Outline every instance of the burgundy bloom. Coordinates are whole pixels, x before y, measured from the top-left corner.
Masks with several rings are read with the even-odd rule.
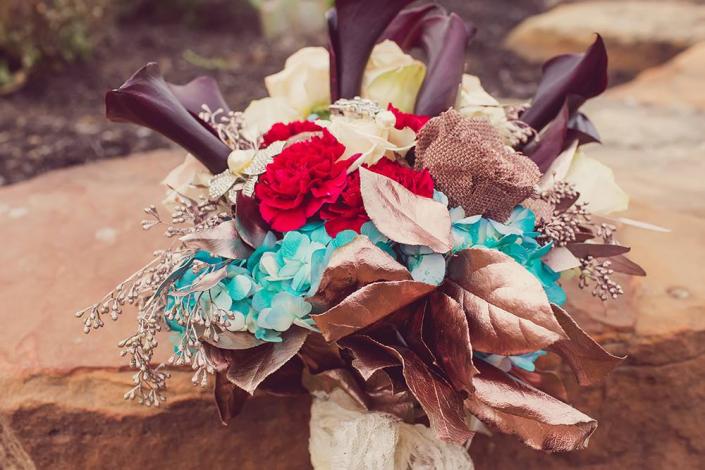
[[[314,132],[321,131],[323,128],[311,121],[295,121],[287,123],[275,123],[262,137],[263,141],[260,147],[265,148],[277,141],[285,141],[299,134],[307,132]]]
[[[306,224],[308,218],[316,214],[324,204],[335,202],[345,187],[347,170],[353,159],[338,161],[345,149],[328,131],[323,130],[323,136],[296,143],[287,147],[269,164],[255,187],[255,195],[259,202],[259,209],[263,219],[275,230],[281,232],[295,230]]]
[[[339,198],[333,203],[327,204],[321,209],[320,216],[325,222],[326,231],[331,236],[335,236],[343,230],[353,230],[359,233],[362,225],[370,219],[365,210],[360,189],[360,179],[359,172],[355,171],[347,177],[347,183]],[[415,194],[429,198],[433,197],[434,185],[431,175],[426,169],[418,171],[383,157],[377,164],[365,168],[385,176],[399,183]]]

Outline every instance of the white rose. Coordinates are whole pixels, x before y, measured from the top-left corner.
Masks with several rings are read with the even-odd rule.
[[[296,110],[299,115],[299,119],[303,119],[316,110],[330,105],[329,60],[329,53],[324,47],[306,47],[296,52],[286,60],[284,69],[280,72],[265,78],[265,84],[270,96],[285,100],[289,106]]]
[[[387,105],[391,103],[403,112],[413,112],[417,96],[427,70],[423,63],[404,53],[396,43],[390,40],[386,40],[375,46],[368,61],[363,77],[361,96],[375,101],[386,109]]]
[[[409,129],[401,131],[394,128],[395,118],[390,111],[379,112],[375,119],[360,119],[338,116],[333,116],[331,121],[318,121],[321,125],[325,126],[337,140],[345,146],[345,152],[340,159],[346,159],[357,154],[362,154],[351,167],[350,172],[356,169],[363,164],[371,165],[386,157],[394,160],[396,154],[404,155],[415,143],[415,133]]]
[[[247,137],[254,141],[260,135],[266,132],[271,128],[273,124],[280,122],[291,122],[302,118],[301,114],[291,107],[285,99],[281,98],[275,98],[270,97],[252,101],[246,109],[243,114],[244,125]]]

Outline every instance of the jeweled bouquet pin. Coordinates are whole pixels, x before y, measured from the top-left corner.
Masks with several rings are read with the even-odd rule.
[[[608,56],[599,35],[585,53],[558,56],[545,64],[536,96],[524,106],[504,106],[483,90],[478,78],[464,73],[465,51],[475,28],[436,4],[405,8],[411,1],[339,0],[328,16],[330,48],[306,47],[287,59],[284,70],[265,79],[269,97],[251,102],[243,112],[231,112],[213,80],[202,76],[183,86],[165,82],[155,64],[148,64],[105,98],[108,118],[147,126],[174,140],[189,152],[184,163],[166,177],[168,220],[152,205],[143,227],[165,226],[172,245],[100,302],[81,312],[86,332],[102,326],[105,315],[116,317],[128,303],[138,307],[137,332],[120,344],[137,373],[126,397],[153,406],[165,399],[168,370],[153,361],[159,331],[168,331],[178,339],[170,364],[195,369],[194,383],[212,383],[221,420],[227,424],[254,393],[312,394],[310,454],[316,469],[343,468],[472,468],[466,447],[476,431],[511,433],[533,448],[554,452],[584,448],[598,423],[565,403],[565,389],[555,366],[559,357],[584,386],[600,380],[622,360],[600,347],[561,306],[566,302],[565,283],[576,282],[604,301],[624,293],[612,274],[645,275],[641,268],[624,256],[630,249],[617,243],[609,214],[626,208],[627,196],[616,184],[611,170],[582,151],[583,144],[598,141],[597,131],[579,107],[606,89]]]

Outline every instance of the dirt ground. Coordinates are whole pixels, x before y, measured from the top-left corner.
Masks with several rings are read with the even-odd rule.
[[[323,35],[306,40],[289,38],[275,42],[266,42],[259,34],[256,18],[249,14],[232,20],[225,26],[198,30],[173,22],[156,22],[147,15],[119,24],[98,48],[90,61],[58,70],[50,69],[37,73],[23,89],[13,95],[0,97],[0,186],[20,181],[50,170],[89,161],[120,156],[171,145],[167,140],[148,130],[129,125],[109,123],[104,117],[103,96],[107,90],[118,86],[136,70],[148,61],[158,61],[167,79],[180,84],[204,73],[217,79],[226,98],[234,109],[242,109],[250,100],[266,96],[262,77],[280,70],[287,56],[303,45],[323,45],[326,39]],[[493,94],[504,97],[525,98],[530,96],[540,75],[539,67],[527,63],[501,48],[503,39],[513,26],[526,17],[546,9],[546,0],[501,0],[485,1],[448,0],[440,2],[477,26],[478,32],[468,51],[467,71],[481,77],[485,87]]]

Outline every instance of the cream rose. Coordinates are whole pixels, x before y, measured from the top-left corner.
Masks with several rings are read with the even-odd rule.
[[[404,53],[396,43],[388,40],[374,46],[363,76],[361,96],[375,101],[385,108],[390,101],[399,109],[405,112],[412,112],[414,107],[417,95],[423,81],[426,69],[423,63]],[[265,84],[270,96],[284,101],[298,113],[298,119],[304,119],[311,113],[330,105],[329,62],[329,53],[324,47],[308,47],[300,50],[287,59],[284,70],[265,78]]]
[[[423,63],[404,53],[396,43],[388,39],[375,46],[368,61],[363,77],[361,96],[376,102],[386,109],[388,104],[391,103],[403,112],[413,112],[417,96],[425,76],[426,68]]]
[[[362,154],[351,167],[350,172],[356,169],[363,164],[371,165],[385,157],[394,159],[396,154],[404,155],[415,143],[416,134],[410,129],[398,130],[394,128],[395,118],[390,111],[382,111],[373,119],[360,119],[338,116],[333,116],[331,121],[319,121],[319,123],[328,129],[345,147],[345,152],[341,158],[345,159],[357,154]]]
[[[284,69],[280,72],[265,78],[265,84],[270,97],[284,99],[288,105],[297,111],[300,119],[306,118],[311,113],[330,104],[329,63],[329,53],[324,47],[306,47],[296,52],[286,60]]]

